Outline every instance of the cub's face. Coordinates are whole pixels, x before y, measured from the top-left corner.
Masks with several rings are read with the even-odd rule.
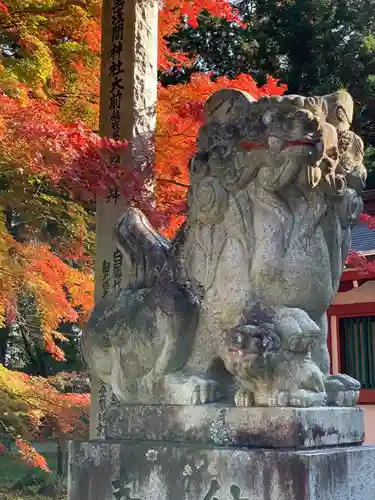
[[[273,329],[272,325],[265,324],[260,326],[246,325],[239,326],[232,329],[227,332],[225,341],[230,361],[236,371],[241,371],[245,370],[248,372],[256,371],[262,367],[268,366],[271,360],[276,358],[281,348],[280,338]]]

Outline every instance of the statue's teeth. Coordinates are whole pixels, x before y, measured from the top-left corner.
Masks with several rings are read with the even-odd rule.
[[[309,167],[308,172],[310,186],[311,184],[312,188],[314,188],[318,185],[320,181],[322,176],[322,172],[320,168],[321,167],[315,166],[313,167]]]
[[[268,139],[268,141],[269,149],[273,152],[279,153],[281,150],[284,144],[284,142],[276,137],[270,136]]]

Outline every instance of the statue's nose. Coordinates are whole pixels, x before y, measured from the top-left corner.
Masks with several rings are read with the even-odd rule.
[[[299,110],[296,114],[296,116],[297,120],[301,120],[306,133],[309,134],[318,132],[320,128],[320,121],[319,117],[315,115],[311,111],[304,109],[303,110]]]
[[[334,162],[338,161],[339,157],[339,151],[337,146],[336,145],[332,145],[334,146],[329,147],[324,151],[328,158],[332,160]]]

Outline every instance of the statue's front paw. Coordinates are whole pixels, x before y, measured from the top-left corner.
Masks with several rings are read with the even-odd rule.
[[[193,376],[189,380],[183,390],[188,390],[190,393],[190,405],[196,405],[208,403],[215,402],[220,398],[217,381],[216,383],[214,380]]]
[[[268,405],[266,406],[272,406],[281,407],[288,406],[289,401],[289,397],[287,392],[278,392],[278,393],[270,395],[269,394],[268,401]]]
[[[264,391],[259,391],[254,393],[254,406],[261,407],[274,407],[287,406],[289,402],[289,396],[286,391],[276,392],[270,392],[266,390]]]
[[[165,401],[167,404],[188,405],[196,405],[215,402],[219,400],[221,397],[219,384],[214,380],[199,376],[189,375],[185,373],[177,372],[166,376],[164,382],[166,391],[165,392]]]
[[[326,406],[327,395],[325,393],[315,392],[303,390],[298,390],[290,394],[289,406],[296,407],[300,407],[304,408],[309,407]]]
[[[238,389],[235,395],[235,403],[237,407],[246,407],[253,406],[254,404],[254,394],[250,391],[249,390],[244,388],[239,388],[241,389]]]
[[[329,377],[325,380],[325,386],[328,398],[328,406],[349,407],[353,407],[358,403],[361,385],[358,381],[347,375],[343,374],[336,374]]]

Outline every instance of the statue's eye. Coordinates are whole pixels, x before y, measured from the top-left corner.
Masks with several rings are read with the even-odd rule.
[[[242,345],[243,341],[243,336],[240,334],[236,334],[233,339],[234,344],[238,346]]]
[[[216,158],[223,158],[227,156],[230,151],[228,147],[222,146],[214,146],[210,151],[210,153],[211,157]]]
[[[338,106],[336,110],[336,116],[339,122],[343,122],[347,121],[350,122],[348,118],[344,108],[342,106]]]
[[[271,111],[267,111],[263,114],[262,119],[263,123],[266,125],[270,125],[270,124],[272,121],[272,113]]]

